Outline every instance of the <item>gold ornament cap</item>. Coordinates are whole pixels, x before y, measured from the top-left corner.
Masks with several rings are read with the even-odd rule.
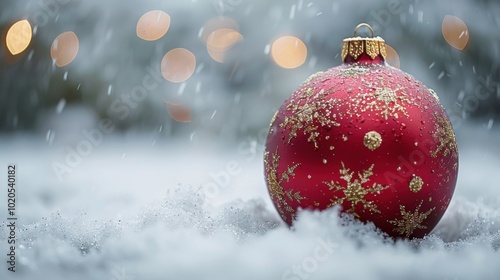
[[[383,63],[387,56],[386,48],[384,39],[378,37],[374,37],[374,32],[372,28],[369,24],[365,23],[361,23],[355,28],[353,37],[344,39],[342,49],[342,59],[344,63],[363,62],[379,62]],[[361,27],[366,27],[370,30],[371,34],[371,38],[357,36],[357,32]]]

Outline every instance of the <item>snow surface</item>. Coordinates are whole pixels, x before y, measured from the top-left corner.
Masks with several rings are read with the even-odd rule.
[[[22,225],[18,234],[18,261],[16,274],[8,272],[4,261],[0,264],[0,279],[96,279],[119,280],[144,279],[439,279],[500,279],[500,156],[498,147],[499,133],[478,125],[474,128],[462,127],[459,132],[460,169],[458,186],[451,204],[443,219],[431,235],[421,240],[395,242],[386,238],[371,225],[360,224],[347,217],[339,217],[335,209],[324,212],[303,212],[292,230],[281,222],[268,197],[263,177],[262,141],[245,139],[235,145],[227,145],[222,153],[187,141],[183,144],[164,141],[152,145],[150,140],[111,136],[93,150],[71,174],[66,174],[60,182],[50,166],[53,161],[64,161],[64,145],[50,145],[32,140],[33,136],[4,137],[0,140],[1,169],[11,162],[18,165],[18,223]],[[214,190],[208,191],[206,186],[215,183],[210,175],[226,173],[228,162],[237,167],[217,196]],[[7,246],[5,226],[0,229],[0,249],[3,261]],[[6,200],[6,186],[2,186],[0,192],[1,206]],[[3,205],[0,210],[0,221],[6,221],[6,210]],[[5,172],[0,172],[0,182],[6,182]]]

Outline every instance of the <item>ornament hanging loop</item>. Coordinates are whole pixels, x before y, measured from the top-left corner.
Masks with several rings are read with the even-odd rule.
[[[367,27],[370,30],[372,39],[374,36],[374,31],[370,25],[366,23],[361,23],[357,25],[354,31],[354,37],[356,37],[358,30],[363,27]]]

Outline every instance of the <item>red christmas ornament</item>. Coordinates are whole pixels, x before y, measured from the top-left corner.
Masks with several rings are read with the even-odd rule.
[[[352,214],[360,220],[373,222],[380,229],[393,237],[414,238],[423,237],[433,229],[444,213],[452,197],[457,179],[458,163],[458,151],[453,129],[436,93],[408,74],[385,64],[386,53],[384,40],[378,37],[373,39],[373,30],[366,24],[359,24],[356,30],[365,25],[372,31],[372,38],[348,38],[344,40],[342,54],[343,64],[311,76],[285,101],[272,119],[264,157],[266,181],[271,199],[283,220],[291,226],[299,208],[322,210],[340,204],[343,212]]]

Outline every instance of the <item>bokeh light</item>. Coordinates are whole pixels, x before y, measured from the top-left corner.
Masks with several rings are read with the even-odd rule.
[[[77,35],[73,32],[65,32],[59,35],[53,42],[51,48],[51,55],[52,59],[57,66],[62,67],[67,65],[73,61],[76,57],[78,53],[79,47],[79,41]]]
[[[232,29],[224,28],[223,29],[219,29],[215,31],[210,34],[207,40],[207,50],[210,56],[216,61],[222,63],[224,62],[224,58],[225,52],[231,48],[234,44],[242,40],[243,40],[243,36],[238,32]]]
[[[157,40],[164,36],[167,32],[170,26],[170,16],[166,13],[162,11],[158,10],[154,10],[146,13],[140,18],[137,24],[136,31],[138,37],[144,40],[148,41],[152,41]]]
[[[239,25],[237,22],[230,18],[226,17],[215,17],[206,22],[202,29],[200,31],[200,36],[203,42],[207,43],[209,36],[214,32],[221,29],[230,29],[238,32],[239,30]]]
[[[390,66],[392,66],[396,68],[400,68],[400,61],[398,53],[396,52],[394,48],[387,44],[385,44],[387,54],[386,61]]]
[[[32,29],[30,23],[26,20],[20,20],[12,25],[8,31],[6,35],[6,45],[8,49],[12,55],[16,55],[21,53],[26,50],[30,43],[32,38]]]
[[[191,122],[191,112],[190,108],[184,106],[178,103],[172,102],[166,102],[167,107],[167,111],[171,118],[178,122],[184,122],[182,123]]]
[[[307,48],[305,44],[298,38],[293,36],[283,36],[274,41],[272,45],[271,51],[272,57],[276,64],[283,68],[290,69],[296,68],[302,65],[305,61],[307,57]]]
[[[167,80],[174,83],[178,83],[183,82],[191,77],[195,70],[196,66],[196,59],[194,54],[188,50],[183,48],[177,48],[168,52],[163,58],[161,62],[161,69],[163,77]]]
[[[459,50],[464,50],[468,43],[469,39],[469,33],[468,28],[464,21],[459,18],[455,16],[450,15],[446,15],[443,20],[442,25],[442,33],[444,38],[448,44],[455,48]]]

